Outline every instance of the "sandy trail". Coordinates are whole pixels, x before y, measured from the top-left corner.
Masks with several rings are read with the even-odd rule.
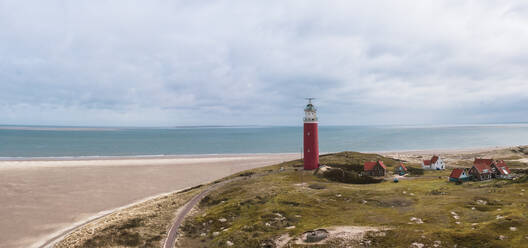
[[[176,156],[160,158],[136,158],[85,160],[9,161],[0,161],[0,247],[29,247],[34,246],[50,235],[79,221],[105,210],[116,208],[153,195],[185,188],[212,181],[243,170],[260,167],[298,158],[299,154],[263,154],[259,155],[232,155]]]

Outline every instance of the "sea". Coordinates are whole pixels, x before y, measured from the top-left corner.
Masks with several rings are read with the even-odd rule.
[[[59,127],[28,127],[0,126],[0,159],[5,160],[24,158],[47,157],[138,156],[150,156],[198,154],[248,154],[271,153],[300,153],[302,148],[302,126],[238,126],[206,127],[146,128],[91,128]],[[320,153],[345,151],[373,152],[392,151],[436,150],[517,146],[528,144],[528,124],[489,124],[485,125],[402,126],[319,126]]]

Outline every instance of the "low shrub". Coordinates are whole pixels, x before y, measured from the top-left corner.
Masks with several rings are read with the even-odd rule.
[[[408,168],[408,172],[412,175],[423,175],[424,173],[424,169],[420,168],[412,167],[406,167]]]
[[[312,184],[308,186],[309,188],[314,189],[320,190],[321,189],[325,189],[326,187],[326,186],[319,184]]]
[[[251,176],[255,174],[255,172],[250,171],[248,172],[244,172],[240,174],[239,173],[239,177],[246,177]]]
[[[528,176],[528,169],[511,169],[512,172],[518,174],[527,174]]]
[[[367,184],[378,183],[384,180],[382,179],[376,179],[372,177],[363,175],[360,175],[354,172],[347,171],[342,169],[333,169],[326,171],[323,175],[323,177],[329,180],[339,182],[351,184]]]
[[[364,169],[364,165],[362,164],[328,164],[326,165],[333,168],[337,168],[342,169],[348,171],[353,171],[359,173],[361,173]]]

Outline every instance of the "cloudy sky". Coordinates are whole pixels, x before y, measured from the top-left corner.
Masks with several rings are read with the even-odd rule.
[[[306,97],[316,97],[321,125],[492,123],[528,121],[528,4],[524,1],[461,1],[307,1],[247,1],[156,0],[146,1],[52,1],[0,0],[0,124],[43,125],[150,126],[202,125],[300,125]]]

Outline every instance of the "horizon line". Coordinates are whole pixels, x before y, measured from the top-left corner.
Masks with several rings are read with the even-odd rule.
[[[229,128],[274,127],[302,127],[302,122],[298,125],[276,124],[262,125],[252,124],[230,125],[185,125],[163,126],[128,126],[110,125],[106,126],[90,125],[45,125],[33,124],[29,125],[23,124],[0,124],[0,130],[11,130],[42,129],[71,129],[88,130],[92,129],[97,130],[102,130],[106,129],[110,130],[121,129],[163,129],[196,128]],[[333,124],[323,125],[321,126],[334,127],[345,127],[349,126],[366,127],[370,126],[373,127],[384,127],[388,126],[397,127],[436,127],[477,126],[500,125],[511,125],[528,124],[528,122],[490,122],[488,123],[453,123],[433,124],[427,123],[405,124]]]

